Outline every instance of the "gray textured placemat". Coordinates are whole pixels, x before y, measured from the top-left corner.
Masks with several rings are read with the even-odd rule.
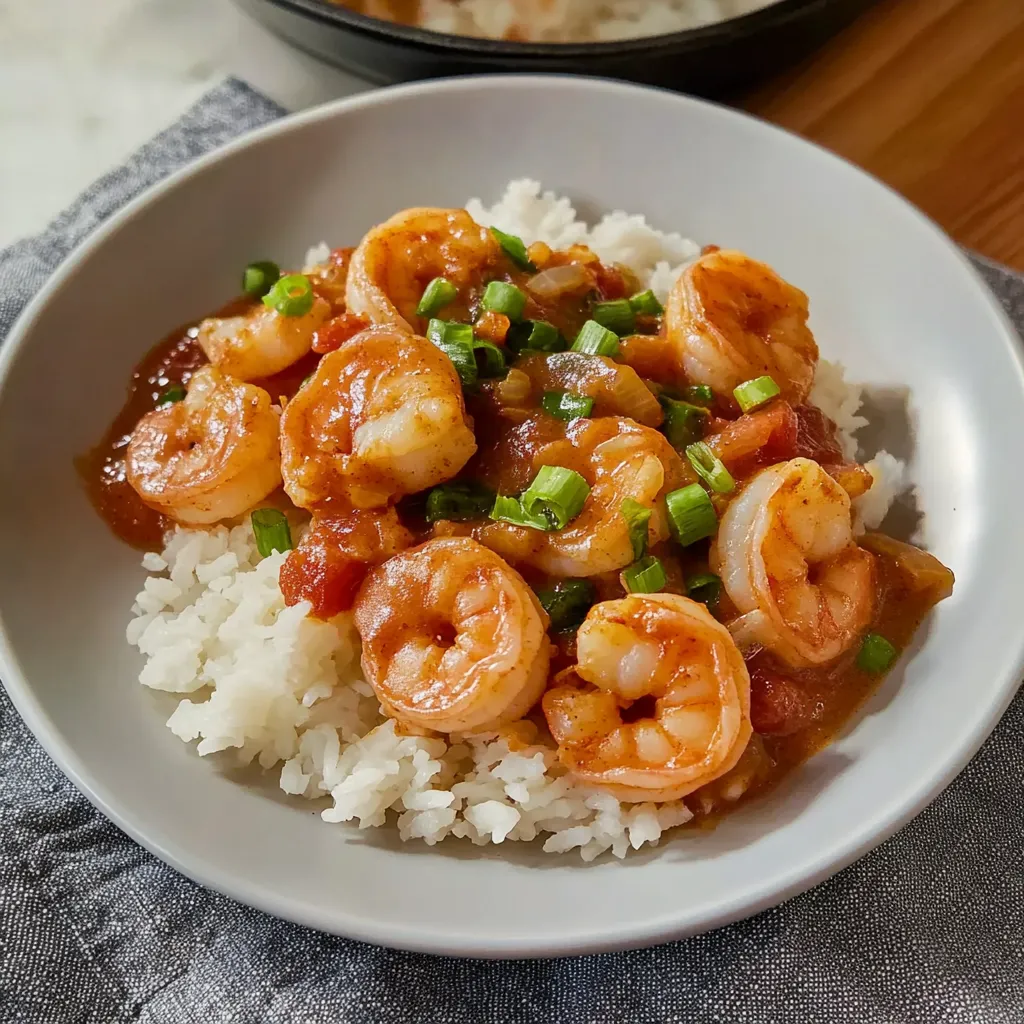
[[[756,918],[705,936],[644,951],[550,961],[486,963],[395,952],[326,936],[270,918],[192,884],[142,850],[110,824],[62,777],[0,692],[0,1021],[22,1024],[117,1024],[128,1021],[257,1024],[567,1022],[591,1024],[718,1021],[734,1024],[1017,1022],[1024,1020],[1024,694],[1020,695],[981,752],[934,805],[884,845],[822,886]],[[238,82],[227,82],[115,172],[95,184],[43,234],[0,252],[0,340],[18,312],[76,242],[124,202],[172,169],[240,132],[281,115],[279,109]],[[991,264],[978,264],[1018,325],[1024,326],[1024,281]]]

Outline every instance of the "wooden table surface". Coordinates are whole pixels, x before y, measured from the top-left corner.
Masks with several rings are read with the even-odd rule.
[[[805,64],[751,96],[749,110],[828,147],[883,179],[931,216],[958,241],[994,259],[1024,270],[1024,0],[883,0]]]

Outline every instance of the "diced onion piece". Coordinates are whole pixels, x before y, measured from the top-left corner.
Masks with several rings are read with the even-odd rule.
[[[588,290],[592,284],[592,276],[586,268],[576,263],[571,263],[548,268],[528,280],[525,285],[526,289],[534,295],[543,299],[557,299],[564,295]]]
[[[523,406],[528,403],[532,392],[532,383],[529,376],[520,369],[512,368],[505,377],[496,387],[496,392],[498,399],[502,405],[511,406]]]
[[[642,424],[657,426],[662,418],[662,408],[657,398],[639,375],[629,367],[619,366],[610,396],[617,414],[633,419]]]

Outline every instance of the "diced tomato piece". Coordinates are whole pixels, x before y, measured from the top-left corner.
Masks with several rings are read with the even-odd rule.
[[[292,606],[304,600],[309,601],[312,606],[311,614],[320,619],[328,619],[352,607],[355,596],[368,568],[365,563],[354,561],[342,553],[321,543],[308,545],[300,543],[299,547],[290,552],[280,572],[279,581],[286,605]]]
[[[505,344],[507,334],[511,324],[509,317],[503,314],[490,311],[485,311],[477,320],[473,328],[474,334],[478,337],[500,346]]]
[[[836,424],[815,406],[803,405],[796,408],[797,430],[794,453],[791,457],[804,457],[823,464],[844,462],[843,451],[838,439]]]
[[[763,736],[785,736],[811,725],[820,716],[821,705],[802,690],[798,683],[771,668],[761,664],[758,657],[749,665],[751,681],[751,721],[754,731]]]
[[[798,419],[792,407],[781,398],[756,411],[742,415],[735,420],[726,422],[723,428],[707,437],[707,443],[735,476],[741,479],[763,466],[793,459],[798,433]],[[721,422],[712,420],[712,427]]]

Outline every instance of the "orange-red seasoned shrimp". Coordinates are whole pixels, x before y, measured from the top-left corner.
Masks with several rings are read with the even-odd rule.
[[[780,387],[783,397],[795,405],[803,401],[811,388],[818,360],[818,348],[808,326],[808,297],[780,277],[770,267],[739,252],[722,250],[705,254],[682,271],[666,303],[665,324],[667,335],[674,347],[678,370],[690,381],[708,385],[730,402],[735,386],[763,375],[770,375]]]
[[[741,646],[761,644],[794,668],[829,663],[853,645],[872,620],[875,600],[874,557],[854,541],[849,494],[823,469],[809,459],[799,458],[761,470],[730,504],[721,522],[713,556],[727,592],[742,615],[729,626]]]
[[[355,623],[362,641],[362,668],[388,714],[408,725],[443,732],[485,731],[519,719],[538,701],[546,683],[551,648],[546,635],[547,616],[524,579],[499,557],[469,538],[435,539],[399,554],[371,572],[356,598]]]
[[[479,540],[514,563],[530,565],[554,576],[584,577],[619,570],[635,560],[628,525],[622,513],[622,504],[628,497],[653,510],[648,529],[650,546],[665,540],[670,533],[661,497],[695,478],[662,434],[624,418],[608,417],[595,420],[579,419],[570,425],[565,439],[546,445],[535,458],[535,467],[555,465],[574,470],[585,478],[591,489],[581,513],[562,530],[543,532],[502,522],[491,523],[479,529]]]
[[[297,506],[313,509],[332,501],[358,508],[380,507],[401,496],[421,491],[454,476],[477,449],[466,413],[460,381],[449,359],[428,340],[387,328],[365,331],[322,359],[314,375],[287,404],[281,423],[282,468],[286,492]]]
[[[257,504],[282,483],[278,439],[280,413],[265,390],[227,378],[211,367],[203,367],[192,375],[185,399],[147,413],[136,425],[126,450],[126,471],[129,484],[147,504],[182,524],[208,524],[238,516]]]
[[[332,312],[330,304],[320,296],[315,296],[310,310],[302,316],[286,316],[260,303],[244,314],[237,316],[208,318],[199,325],[197,340],[212,364],[223,373],[239,380],[250,381],[270,377],[284,370],[310,351],[315,333],[330,317]]]
[[[577,673],[583,683],[556,686],[543,696],[543,709],[563,762],[580,781],[602,788],[623,801],[664,801],[677,799],[722,776],[736,764],[751,737],[749,677],[742,657],[726,628],[712,617],[706,607],[678,594],[648,594],[599,603],[591,609],[577,635]],[[653,698],[652,709],[634,721],[624,722],[622,712],[640,700]]]
[[[389,325],[411,333],[425,329],[424,321],[416,315],[416,308],[428,283],[436,277],[444,277],[462,292],[480,283],[485,270],[500,261],[501,249],[489,231],[475,222],[464,209],[413,208],[398,213],[366,234],[351,258],[346,289],[346,302],[349,312],[366,316],[372,323]]]

